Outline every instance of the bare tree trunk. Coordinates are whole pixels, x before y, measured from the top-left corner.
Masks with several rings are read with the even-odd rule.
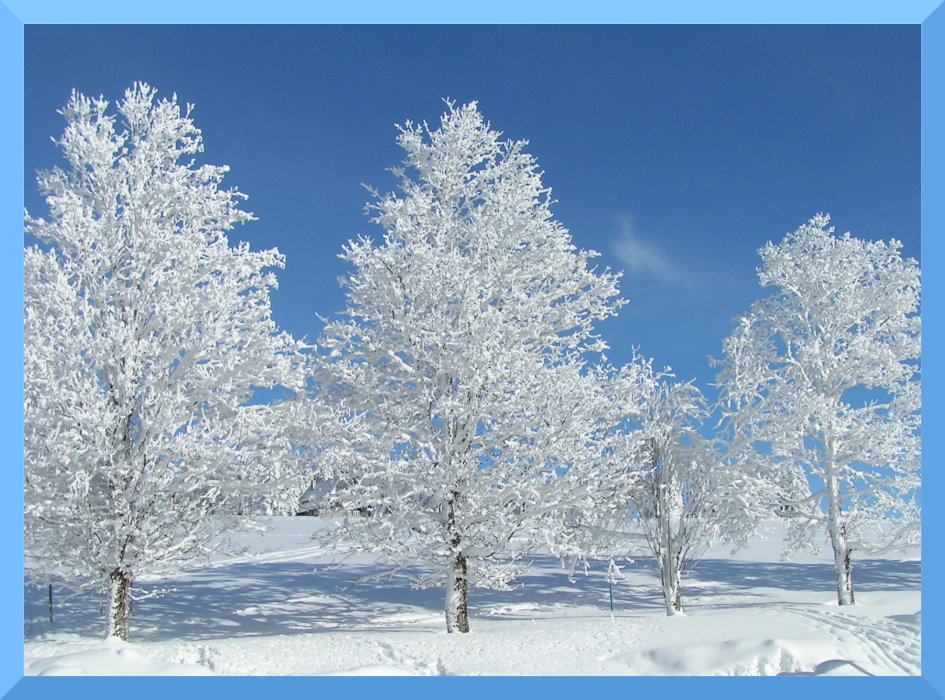
[[[53,587],[50,582],[48,585],[48,594],[49,616],[49,620],[51,624],[54,623],[54,616],[53,593]]]
[[[658,477],[656,483],[656,516],[658,521],[659,537],[658,563],[667,615],[671,616],[682,613],[680,585],[680,562],[679,543],[673,533],[674,499],[673,482],[665,461],[672,458],[667,454],[664,458],[663,468],[656,472]],[[653,464],[654,470],[658,469],[661,454],[655,438],[652,442]]]
[[[455,505],[459,498],[460,493],[453,491],[447,503],[447,529],[451,536],[452,557],[449,566],[446,584],[446,624],[448,633],[458,632],[463,633],[469,633],[468,612],[468,593],[467,560],[462,551],[462,539],[456,530],[455,513]]]
[[[851,551],[847,544],[845,527],[841,522],[835,525],[831,522],[831,542],[834,554],[838,599],[839,605],[850,605],[855,604],[852,571]]]
[[[119,569],[115,569],[109,576],[109,605],[107,621],[107,638],[115,638],[128,642],[129,634],[129,621],[131,609],[131,600],[132,578]]]
[[[667,615],[670,616],[682,613],[680,558],[671,543],[668,548],[661,553],[660,564],[660,575]]]
[[[833,459],[834,451],[833,442],[826,442],[828,460],[825,482],[828,499],[828,528],[834,556],[835,570],[839,605],[850,605],[855,604],[852,573],[851,551],[848,545],[846,534],[846,526],[843,520],[841,501],[840,488],[836,478]]]
[[[452,632],[469,633],[468,610],[468,598],[467,565],[466,557],[458,552],[451,563],[450,573],[447,581],[446,602],[446,614],[447,632]]]
[[[844,559],[845,584],[850,604],[855,604],[852,569],[852,561],[851,557],[852,551],[849,547],[845,547],[846,551]],[[844,541],[846,541],[845,532],[844,533]]]

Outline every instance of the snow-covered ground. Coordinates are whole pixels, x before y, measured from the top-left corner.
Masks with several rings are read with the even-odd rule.
[[[314,528],[325,525],[315,517],[272,519],[265,535],[242,535],[248,551],[165,579],[137,582],[141,587],[172,586],[174,592],[134,603],[130,643],[106,643],[98,598],[86,595],[69,598],[57,590],[54,625],[49,622],[46,588],[26,586],[25,671],[27,675],[811,675],[919,675],[920,671],[920,563],[918,551],[856,561],[854,572],[857,606],[837,607],[830,558],[807,555],[782,563],[777,535],[757,540],[734,557],[723,547],[712,549],[684,581],[685,616],[667,618],[652,561],[640,560],[624,569],[625,578],[614,587],[614,611],[611,615],[609,587],[600,573],[570,579],[555,558],[539,557],[520,588],[507,592],[472,589],[470,603],[471,633],[446,635],[441,589],[411,590],[402,579],[355,584],[354,579],[377,570],[365,555],[338,565],[309,539]]]

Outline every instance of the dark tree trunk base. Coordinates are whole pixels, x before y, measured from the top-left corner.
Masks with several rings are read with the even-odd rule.
[[[129,636],[129,621],[131,610],[131,598],[132,580],[128,575],[116,568],[109,576],[109,604],[107,628],[107,636],[128,642]]]

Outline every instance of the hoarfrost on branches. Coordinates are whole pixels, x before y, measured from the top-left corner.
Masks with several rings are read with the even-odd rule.
[[[341,256],[356,269],[341,281],[347,292],[347,319],[327,324],[322,344],[329,352],[326,387],[362,422],[361,438],[349,440],[350,455],[337,475],[346,485],[335,494],[348,510],[360,509],[367,516],[343,520],[336,534],[354,548],[383,553],[394,568],[415,572],[415,584],[445,586],[447,630],[468,632],[467,599],[469,586],[509,587],[529,547],[544,538],[543,517],[588,497],[589,482],[581,474],[600,463],[594,377],[582,372],[585,353],[606,347],[593,333],[593,323],[614,314],[619,305],[615,275],[589,266],[595,253],[575,249],[567,231],[551,217],[550,196],[523,141],[505,141],[485,122],[474,103],[460,107],[450,104],[437,129],[406,123],[397,140],[406,152],[399,193],[376,197],[374,220],[386,231],[380,244],[364,238],[349,242]]]
[[[572,560],[572,566],[595,559],[609,560],[608,579],[619,571],[618,559],[652,555],[660,578],[667,614],[682,613],[682,575],[710,544],[722,541],[739,546],[750,536],[758,515],[751,498],[755,485],[740,469],[734,468],[719,439],[702,434],[712,411],[702,394],[692,382],[676,383],[668,368],[655,373],[651,361],[636,356],[618,372],[609,369],[600,373],[600,381],[612,391],[611,408],[617,413],[607,421],[612,427],[602,441],[609,459],[608,469],[595,471],[597,481],[592,498],[580,508],[572,508],[565,512],[565,524],[551,550]]]
[[[869,242],[847,234],[836,236],[827,215],[818,215],[776,244],[768,243],[761,251],[760,284],[776,291],[755,303],[724,343],[720,375],[730,432],[741,437],[745,459],[768,481],[776,513],[792,520],[789,549],[812,544],[817,531],[826,532],[833,550],[839,604],[854,604],[852,562],[853,552],[866,552],[917,542],[919,534],[920,442],[920,273],[916,260],[902,258],[898,240]]]
[[[663,379],[647,394],[644,401],[646,408],[637,437],[640,456],[646,465],[640,487],[631,495],[632,515],[656,561],[668,616],[683,612],[682,591],[682,576],[712,543],[723,541],[739,546],[747,539],[757,518],[757,506],[750,496],[757,489],[752,481],[726,459],[726,453],[719,450],[719,442],[702,434],[712,411],[703,396],[692,382],[674,383]]]
[[[244,194],[219,188],[227,167],[194,164],[203,147],[201,133],[175,99],[156,100],[154,88],[136,83],[110,115],[108,102],[74,93],[62,113],[68,125],[58,142],[68,166],[40,173],[37,181],[49,207],[49,219],[26,217],[25,232],[45,244],[24,249],[25,492],[26,554],[40,572],[73,586],[109,589],[108,635],[126,639],[134,578],[206,552],[210,539],[229,526],[239,503],[277,493],[294,463],[285,440],[273,425],[274,406],[249,405],[256,387],[300,387],[293,359],[300,347],[271,321],[269,295],[277,280],[267,269],[284,265],[277,250],[251,251],[245,243],[231,245],[225,232],[253,217],[238,206]]]

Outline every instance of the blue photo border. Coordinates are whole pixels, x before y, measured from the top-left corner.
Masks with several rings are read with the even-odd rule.
[[[367,692],[400,695],[474,697],[489,692],[518,697],[604,693],[697,695],[794,700],[799,691],[807,698],[833,698],[838,692],[870,697],[942,698],[944,686],[941,667],[943,610],[940,544],[934,537],[944,520],[935,507],[924,510],[922,677],[916,678],[854,678],[813,681],[775,681],[759,678],[466,678],[456,681],[402,678],[147,678],[23,678],[22,529],[19,466],[22,455],[22,324],[22,270],[17,237],[23,209],[24,24],[153,23],[219,23],[221,15],[233,23],[528,23],[781,24],[921,24],[922,53],[922,265],[924,272],[924,357],[936,359],[941,351],[941,280],[934,271],[942,264],[942,243],[935,232],[945,230],[945,11],[940,0],[780,0],[774,4],[740,0],[621,3],[599,0],[575,3],[540,0],[483,0],[469,5],[418,0],[408,4],[371,0],[353,4],[274,0],[264,3],[242,0],[164,1],[157,5],[113,0],[0,0],[0,84],[8,105],[0,117],[3,127],[0,199],[9,256],[2,258],[3,314],[11,325],[2,349],[9,369],[2,376],[5,399],[2,427],[13,456],[8,461],[0,513],[8,528],[2,544],[7,576],[0,577],[0,693],[11,699],[50,697],[127,697],[135,700],[205,697],[212,693],[238,698],[269,694]],[[943,475],[935,468],[943,453],[941,434],[927,429],[923,435],[924,494],[941,494]],[[924,421],[927,426],[943,425],[940,398],[942,383],[937,361],[924,363]]]

